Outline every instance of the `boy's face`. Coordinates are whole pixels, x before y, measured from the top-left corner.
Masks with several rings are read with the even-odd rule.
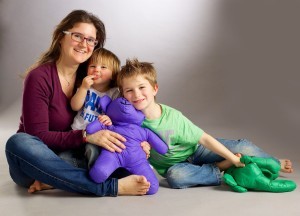
[[[153,87],[149,82],[147,79],[145,79],[142,75],[138,75],[138,76],[126,78],[122,81],[122,85],[123,95],[128,101],[132,103],[134,107],[138,110],[145,111],[149,108],[151,109],[152,106],[156,104],[155,99],[155,95],[156,95],[158,91],[158,87],[157,86]]]
[[[112,70],[111,70],[105,65],[101,63],[90,63],[88,66],[87,76],[88,75],[94,75],[94,77],[93,79],[95,84],[109,84],[112,78]]]

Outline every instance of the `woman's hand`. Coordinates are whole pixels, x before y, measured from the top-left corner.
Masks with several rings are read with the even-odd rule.
[[[101,130],[97,132],[96,133],[87,135],[87,139],[86,137],[88,143],[91,143],[104,148],[109,151],[114,152],[120,152],[127,147],[122,143],[126,141],[126,140],[124,137],[119,134],[112,131],[106,130]]]
[[[141,143],[141,146],[146,155],[147,160],[150,156],[150,152],[151,148],[150,144],[146,141],[145,141]]]

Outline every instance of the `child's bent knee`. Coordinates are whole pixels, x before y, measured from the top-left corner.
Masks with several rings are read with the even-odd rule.
[[[186,186],[184,186],[184,181],[185,175],[184,177],[183,173],[176,169],[172,169],[172,166],[167,172],[166,179],[170,187],[175,189],[186,188]]]

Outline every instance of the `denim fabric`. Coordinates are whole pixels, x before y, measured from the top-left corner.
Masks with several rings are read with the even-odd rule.
[[[98,184],[89,179],[88,174],[86,169],[78,168],[71,165],[63,160],[45,145],[39,138],[23,133],[17,133],[8,140],[6,146],[6,155],[9,167],[11,177],[16,184],[27,188],[32,184],[34,180],[38,180],[42,182],[50,185],[55,188],[71,192],[99,196],[117,196],[118,186],[117,179],[111,178],[102,183]]]
[[[89,170],[95,162],[98,157],[100,153],[100,148],[98,146],[88,143],[87,145],[86,143],[85,152],[85,156],[87,160],[88,166]]]
[[[168,183],[171,188],[181,188],[181,189],[190,187],[198,185],[208,186],[209,185],[219,185],[221,182],[221,173],[217,166],[213,163],[211,164],[207,164],[197,165],[187,162],[182,162],[184,163],[180,163],[176,164],[169,168],[166,175],[166,179]]]
[[[214,164],[225,159],[218,155],[207,149],[200,144],[198,148],[193,155],[188,158],[187,162],[176,164],[169,168],[165,177],[171,188],[185,188],[198,185],[202,185],[206,186],[211,185],[221,185],[221,173],[219,168]],[[255,156],[259,157],[272,158],[279,162],[279,160],[266,153],[261,149],[249,141],[245,139],[234,140],[220,139],[216,139],[221,143],[228,148],[231,152],[236,153],[240,153],[244,155]]]
[[[71,150],[69,150],[61,152],[57,152],[57,155],[66,162],[70,164],[75,167],[84,169],[88,169],[87,160],[87,159],[84,154],[85,148],[83,147],[80,148]]]
[[[100,149],[98,146],[88,143],[82,148],[81,148],[74,150],[69,150],[61,152],[58,153],[58,156],[68,163],[73,165],[73,166],[86,169],[90,169],[98,157],[100,153]]]

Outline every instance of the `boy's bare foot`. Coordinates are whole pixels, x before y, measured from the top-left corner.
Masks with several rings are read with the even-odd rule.
[[[233,164],[233,163],[226,159],[227,160],[224,160],[220,162],[216,163],[216,165],[220,170],[221,172],[226,170],[232,166]],[[236,153],[235,155],[240,158],[243,156],[239,153]]]
[[[35,180],[33,184],[29,187],[28,191],[29,193],[33,193],[39,191],[53,189],[53,187],[49,185],[42,183],[39,181]]]
[[[280,159],[279,162],[280,160],[281,167],[280,171],[286,173],[291,173],[293,172],[292,163],[289,159]]]
[[[124,178],[118,180],[118,195],[145,195],[148,191],[150,187],[150,184],[144,176],[135,175],[131,175]]]

